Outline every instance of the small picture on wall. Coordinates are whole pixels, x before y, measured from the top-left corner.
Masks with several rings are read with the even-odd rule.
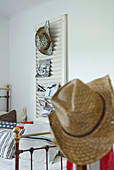
[[[51,59],[47,59],[45,60],[39,60],[38,62],[38,66],[37,73],[35,77],[49,77],[51,74]]]

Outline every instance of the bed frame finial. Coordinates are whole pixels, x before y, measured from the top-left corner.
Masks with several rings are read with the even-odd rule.
[[[9,92],[10,85],[11,84],[6,84],[7,89]]]
[[[14,137],[15,143],[19,143],[20,137],[19,136],[20,128],[19,127],[15,127],[13,130],[13,132],[17,135],[15,136]]]

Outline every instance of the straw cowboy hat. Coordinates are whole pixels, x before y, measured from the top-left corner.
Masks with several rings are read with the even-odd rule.
[[[75,79],[67,83],[62,87],[58,90],[52,98],[52,103],[56,111],[51,112],[49,116],[50,126],[54,135],[57,144],[61,151],[62,151],[63,155],[67,157],[69,161],[75,163],[79,165],[85,165],[93,162],[101,158],[107,154],[110,150],[114,142],[114,125],[112,125],[112,120],[114,104],[114,98],[113,91],[110,79],[108,75],[104,77],[85,84],[81,81],[79,79]]]
[[[35,38],[35,42],[36,46],[40,52],[46,55],[51,55],[52,53],[53,48],[53,44],[51,35],[49,25],[49,21],[46,21],[45,26],[44,27],[40,27],[36,33]]]

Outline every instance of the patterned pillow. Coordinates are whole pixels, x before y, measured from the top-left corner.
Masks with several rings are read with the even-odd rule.
[[[17,123],[12,122],[0,121],[0,131],[1,129],[8,130],[12,130],[15,126],[16,128],[16,125]]]
[[[13,138],[15,134],[14,135],[13,131],[0,130],[0,157],[8,159],[14,158],[15,145],[14,140]],[[21,136],[24,132],[24,129],[20,130],[19,136],[20,134]]]
[[[0,121],[0,129],[9,130],[11,130],[17,126],[18,127],[21,129],[24,129],[25,124],[33,124],[33,121],[20,122],[16,123],[12,122]]]

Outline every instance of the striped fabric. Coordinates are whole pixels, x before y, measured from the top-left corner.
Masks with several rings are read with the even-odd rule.
[[[0,157],[8,159],[10,159],[14,157],[15,146],[13,137],[14,135],[13,131],[0,130]],[[24,131],[24,129],[20,131],[20,135],[22,135]]]
[[[20,129],[24,129],[25,124],[33,124],[33,121],[26,121],[24,122],[18,122],[16,126],[20,128]]]
[[[13,158],[14,156],[14,152],[13,154],[14,148],[14,147],[13,132],[11,131],[1,130],[0,133],[0,156],[3,158]]]
[[[13,135],[14,137],[14,134],[12,130],[15,126],[16,128],[16,123],[12,122],[0,121],[0,157],[10,159],[14,157],[14,148],[15,150]]]

